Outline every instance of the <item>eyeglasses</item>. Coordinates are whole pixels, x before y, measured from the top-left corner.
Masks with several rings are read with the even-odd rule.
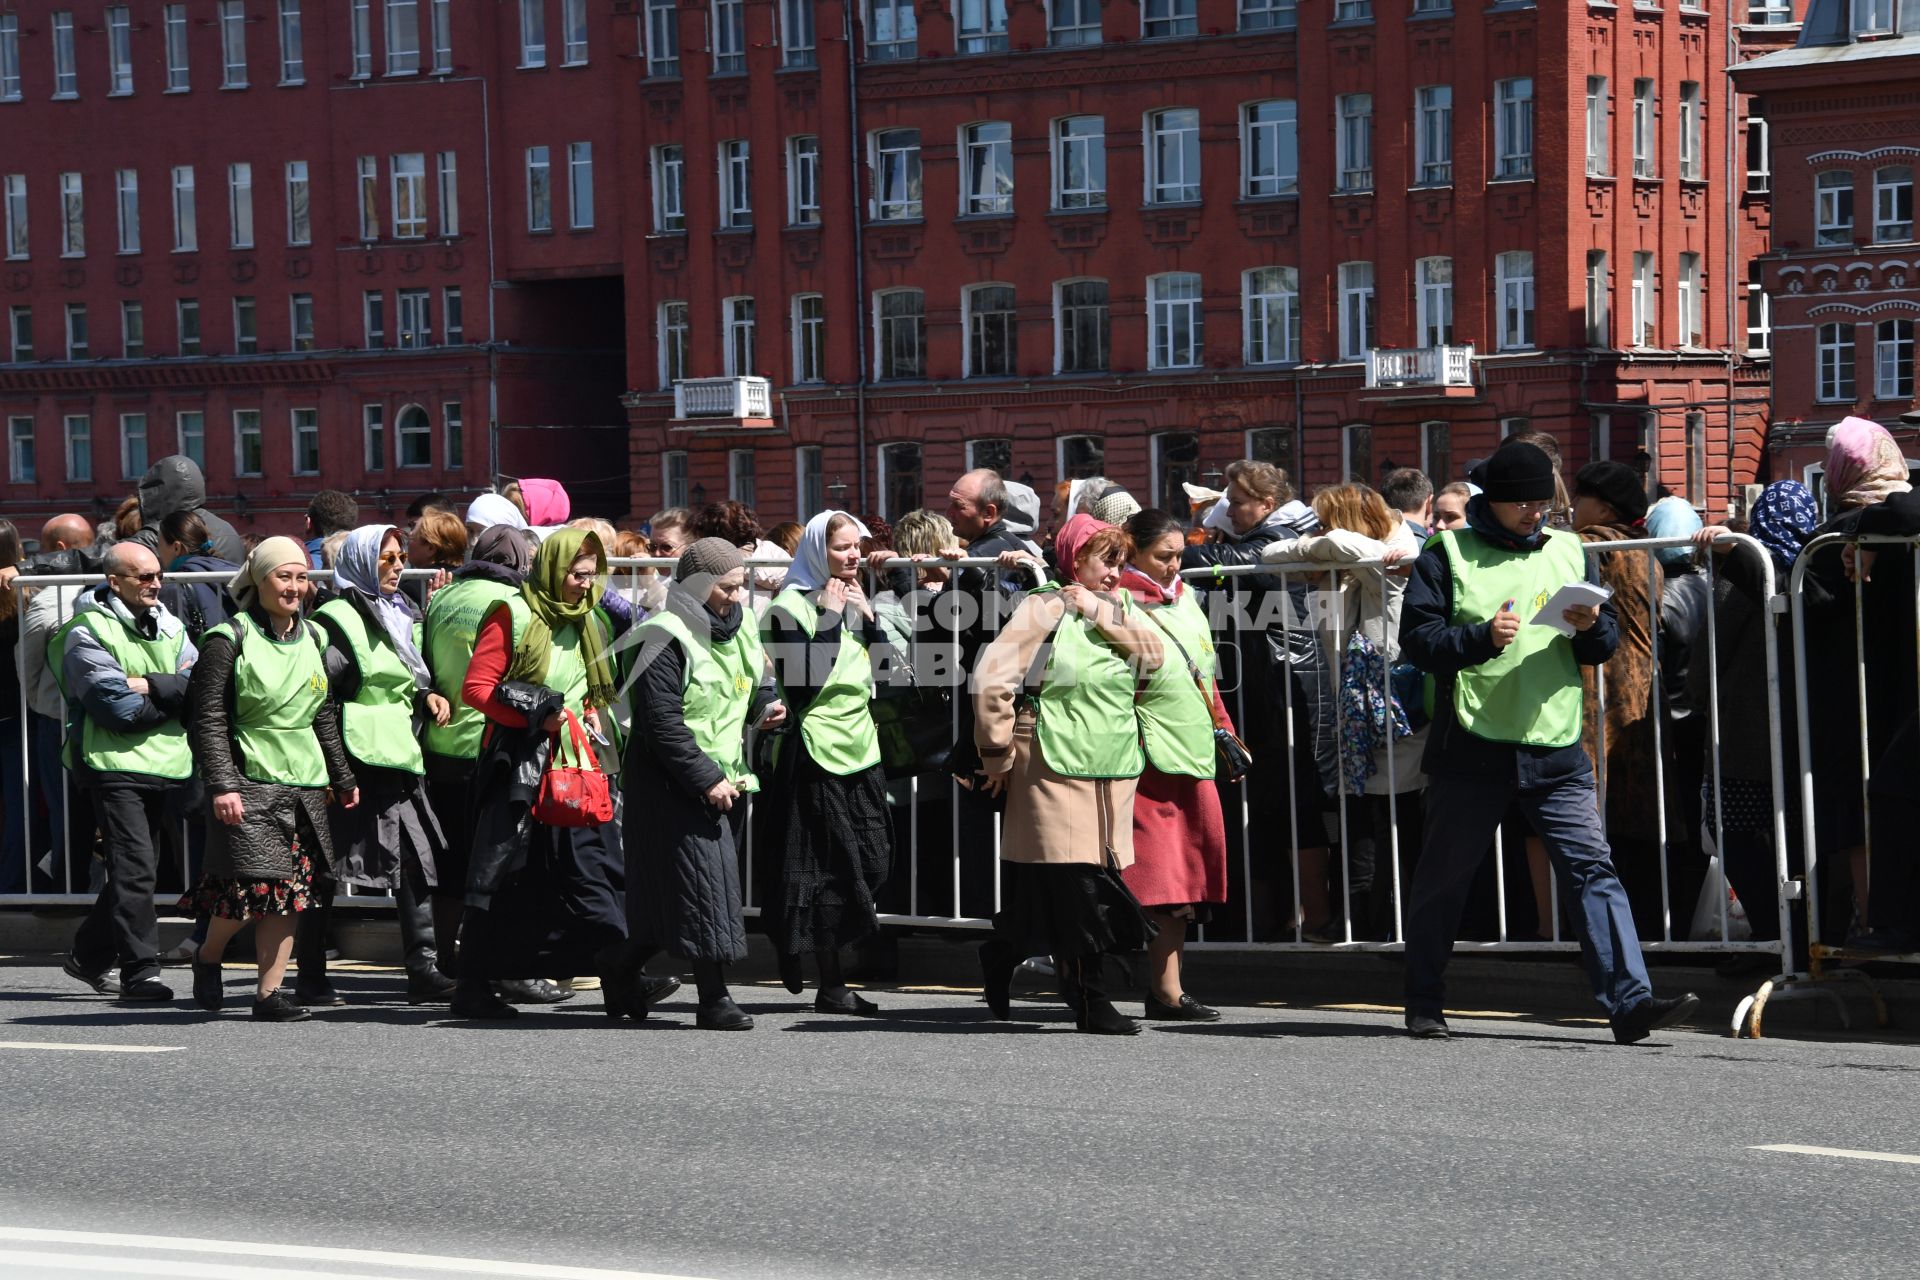
[[[569,571],[566,576],[566,580],[584,585],[592,583],[597,575],[597,570],[588,570],[584,571]]]
[[[654,541],[649,543],[649,552],[655,557],[673,557],[679,555],[679,548],[672,543],[661,541]]]
[[[1553,504],[1551,499],[1538,501],[1518,502],[1502,504],[1511,506],[1523,513],[1536,514],[1551,510]]]
[[[400,566],[406,564],[406,557],[404,553],[398,552],[382,552],[379,557],[379,563],[383,566],[391,565]]]
[[[133,574],[120,574],[112,575],[127,580],[135,581],[142,585],[150,585],[164,582],[165,574],[161,570],[147,573]]]

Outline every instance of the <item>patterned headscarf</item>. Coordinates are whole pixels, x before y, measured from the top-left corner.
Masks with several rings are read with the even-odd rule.
[[[1797,481],[1789,480],[1768,484],[1749,513],[1749,531],[1754,538],[1766,547],[1781,572],[1788,570],[1819,523],[1818,509],[1812,494],[1805,485]]]
[[[610,641],[597,608],[606,586],[606,554],[594,532],[563,526],[543,541],[520,592],[532,615],[504,678],[544,685],[549,675],[553,631],[577,624],[580,634],[579,654],[587,673],[586,703],[592,707],[610,707],[616,695],[614,671],[610,653]],[[577,602],[567,603],[564,592],[567,576],[575,560],[590,555],[596,560],[596,578],[586,594]]]
[[[1898,444],[1884,427],[1870,420],[1849,415],[1827,431],[1828,456],[1825,477],[1835,508],[1853,508],[1877,505],[1891,495],[1911,491],[1907,466]]]

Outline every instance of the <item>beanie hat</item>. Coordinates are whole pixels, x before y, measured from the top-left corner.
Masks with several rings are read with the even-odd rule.
[[[1142,509],[1139,503],[1126,491],[1116,487],[1105,492],[1091,505],[1088,514],[1105,523],[1117,526],[1123,524],[1134,514]]]
[[[674,573],[674,581],[684,583],[698,574],[711,579],[717,579],[744,565],[744,556],[740,548],[725,539],[717,537],[706,537],[696,541],[681,552]]]
[[[1515,441],[1504,444],[1478,467],[1471,477],[1490,502],[1522,502],[1552,500],[1555,496],[1554,468],[1551,458],[1535,445]]]
[[[1575,494],[1589,496],[1604,502],[1614,510],[1624,522],[1631,524],[1640,522],[1646,514],[1648,505],[1643,478],[1632,468],[1617,461],[1600,461],[1588,464],[1577,473],[1575,481]]]

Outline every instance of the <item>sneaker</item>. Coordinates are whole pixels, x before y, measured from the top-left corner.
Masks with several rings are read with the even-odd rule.
[[[307,1020],[312,1017],[306,1010],[287,998],[283,992],[275,991],[264,999],[257,999],[252,1006],[251,1017],[256,1020],[275,1022],[286,1022]]]
[[[1411,1037],[1421,1039],[1443,1039],[1450,1038],[1450,1031],[1443,1018],[1425,1015],[1408,1014],[1404,1022]]]
[[[174,991],[153,977],[145,977],[121,984],[117,998],[122,1002],[137,1003],[158,1003],[171,1001],[174,997]]]
[[[1676,997],[1647,999],[1616,1015],[1610,1020],[1615,1040],[1622,1045],[1631,1044],[1647,1039],[1653,1030],[1664,1028],[1686,1020],[1698,1009],[1698,995],[1687,993]]]
[[[75,956],[69,952],[62,966],[62,973],[86,985],[98,994],[117,995],[120,990],[120,982],[117,976],[110,970],[97,973],[90,973],[83,969]]]

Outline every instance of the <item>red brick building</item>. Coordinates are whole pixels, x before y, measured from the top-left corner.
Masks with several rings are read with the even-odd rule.
[[[1772,252],[1759,264],[1773,305],[1774,367],[1771,473],[1817,483],[1825,431],[1849,414],[1874,419],[1893,429],[1911,457],[1920,457],[1920,413],[1916,413],[1914,353],[1920,318],[1920,249],[1914,218],[1914,175],[1920,164],[1920,2],[1814,0],[1795,47],[1743,64],[1733,75],[1742,93],[1757,94],[1770,126],[1774,217]]]

